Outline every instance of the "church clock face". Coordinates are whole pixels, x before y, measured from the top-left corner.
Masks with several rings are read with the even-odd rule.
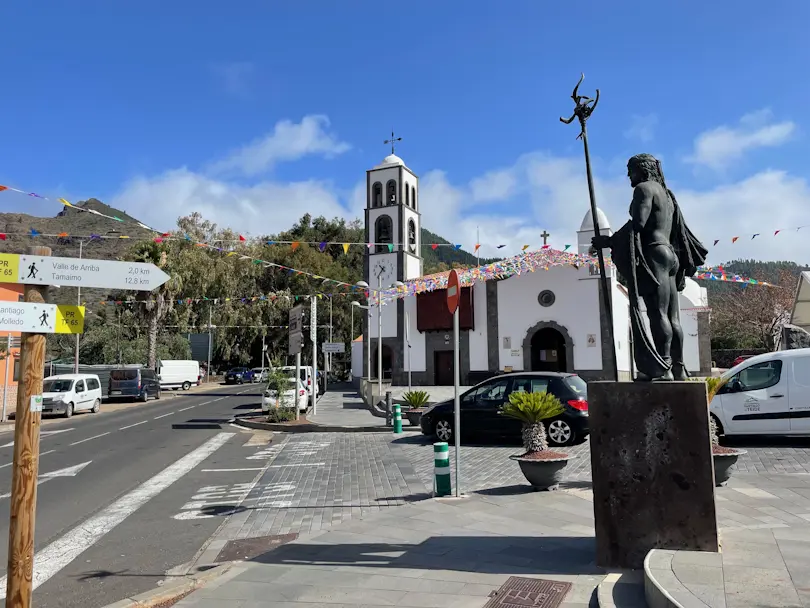
[[[377,281],[379,276],[383,290],[387,288],[396,280],[394,276],[394,264],[389,260],[381,260],[374,263],[372,273],[373,287],[377,286]]]

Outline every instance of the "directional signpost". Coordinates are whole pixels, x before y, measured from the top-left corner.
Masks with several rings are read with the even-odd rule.
[[[454,424],[453,433],[455,444],[455,493],[456,497],[460,496],[460,407],[459,395],[460,379],[459,368],[460,364],[459,347],[459,314],[458,310],[460,298],[460,285],[457,271],[453,269],[449,273],[447,292],[447,304],[449,312],[453,315],[454,387]]]
[[[295,377],[300,380],[301,376],[300,370],[301,358],[301,350],[303,339],[303,305],[297,305],[289,310],[288,325],[289,339],[288,354],[295,354]],[[296,405],[295,410],[296,420],[299,420],[299,409]]]
[[[151,291],[171,278],[156,266],[148,263],[51,257],[49,247],[29,247],[27,255],[0,254],[0,283],[15,283],[25,285],[23,302],[0,302],[0,331],[22,331],[20,355],[21,378],[18,389],[13,448],[14,448],[10,502],[9,544],[6,595],[6,608],[30,608],[32,599],[32,577],[37,485],[59,476],[74,476],[89,463],[85,463],[43,475],[37,481],[46,334],[62,333],[76,334],[84,332],[85,307],[47,304],[45,300],[49,286]]]
[[[345,343],[341,342],[337,343],[331,342],[326,342],[322,344],[322,349],[324,353],[345,353]]]

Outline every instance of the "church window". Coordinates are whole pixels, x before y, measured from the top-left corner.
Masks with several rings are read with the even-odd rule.
[[[392,243],[392,235],[393,231],[392,226],[392,221],[390,217],[386,215],[382,215],[375,221],[375,233],[376,253],[388,253],[389,251],[388,244]]]
[[[556,297],[553,291],[549,290],[543,290],[538,296],[538,301],[541,306],[546,307],[550,307],[555,303]]]
[[[411,186],[411,206],[415,211],[417,207],[416,195],[416,191],[415,186]]]
[[[382,206],[382,186],[380,182],[375,182],[372,187],[372,196],[371,207],[377,207]]]
[[[415,222],[411,219],[408,223],[408,239],[409,249],[411,253],[415,253],[416,249],[416,231]]]
[[[396,194],[397,187],[395,180],[388,180],[386,187],[386,204],[392,205],[397,203],[397,192]]]
[[[409,187],[406,183],[404,188],[405,192],[405,204],[406,206],[410,206],[410,192]]]

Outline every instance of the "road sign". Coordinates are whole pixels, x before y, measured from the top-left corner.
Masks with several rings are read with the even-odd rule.
[[[8,331],[38,333],[81,334],[84,328],[85,307],[72,305],[59,305],[24,302],[10,302],[0,304],[0,331]]]
[[[303,339],[302,327],[303,313],[303,305],[298,305],[290,309],[288,319],[288,337],[289,341],[288,350],[288,354],[293,355],[299,354],[301,350],[301,346]]]
[[[26,255],[0,254],[0,283],[19,283],[33,285],[50,285],[146,291],[151,291],[169,280],[170,276],[153,264],[149,263]]]
[[[451,270],[448,278],[447,297],[447,303],[448,309],[451,314],[455,313],[459,304],[459,296],[460,288],[457,270]]]
[[[317,298],[312,296],[311,303],[311,308],[310,331],[310,338],[314,344],[316,340],[317,332]]]
[[[335,343],[333,342],[325,342],[322,346],[322,352],[327,353],[345,353],[345,344],[342,342]]]

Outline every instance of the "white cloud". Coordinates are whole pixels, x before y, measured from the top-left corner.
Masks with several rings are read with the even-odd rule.
[[[328,117],[321,115],[310,115],[304,117],[299,124],[288,120],[279,121],[275,126],[273,132],[261,137],[231,153],[227,157],[212,164],[209,168],[210,172],[220,174],[238,173],[248,176],[254,176],[270,171],[277,162],[298,160],[308,155],[318,155],[329,158],[347,151],[351,148],[349,144],[338,139],[336,135],[328,131],[330,124]]]
[[[241,98],[249,97],[251,80],[255,70],[255,65],[250,62],[219,62],[211,65],[211,69],[226,93],[234,97]]]
[[[648,143],[654,139],[655,129],[658,124],[658,118],[656,114],[652,113],[644,115],[634,115],[632,118],[632,124],[624,133],[625,138],[630,139],[637,140],[643,143]]]
[[[477,201],[482,202],[502,201],[513,195],[517,186],[515,175],[510,169],[489,172],[481,177],[473,179],[470,185],[473,198]]]
[[[791,121],[774,122],[771,110],[765,109],[742,116],[737,127],[721,126],[699,134],[694,142],[694,151],[685,161],[698,165],[702,165],[718,171],[724,169],[732,162],[740,159],[747,152],[757,148],[778,146],[788,141],[796,131],[796,125]]]

